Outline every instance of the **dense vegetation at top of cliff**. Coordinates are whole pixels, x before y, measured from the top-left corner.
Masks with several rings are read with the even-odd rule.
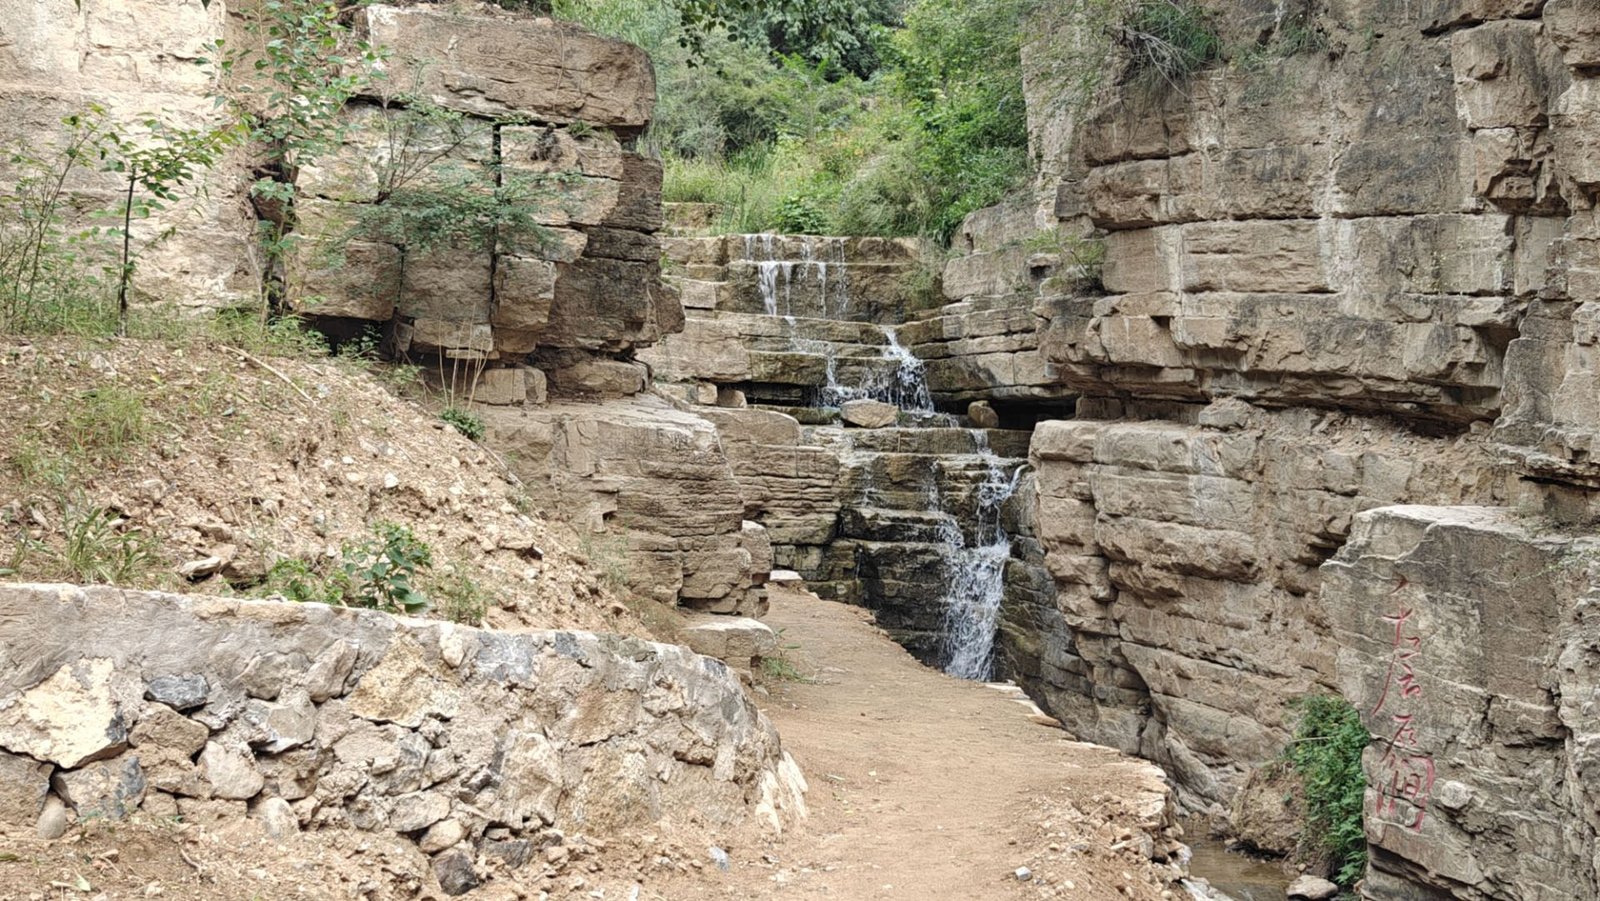
[[[1085,105],[1108,76],[1142,79],[1159,89],[1177,86],[1190,72],[1222,55],[1218,36],[1201,8],[1182,0],[789,0],[775,4],[739,0],[554,0],[553,13],[645,47],[658,67],[660,106],[648,143],[667,165],[666,200],[720,203],[723,230],[876,235],[925,235],[947,241],[968,213],[1001,200],[1026,182],[1032,170],[1022,60],[1066,105]],[[1061,41],[1044,38],[1064,27],[1073,33]]]
[[[556,0],[554,13],[643,46],[656,61],[661,100],[647,144],[668,163],[667,200],[720,202],[725,230],[860,234],[949,236],[968,212],[996,202],[1023,180],[1029,170],[1021,72],[1021,36],[1032,0],[835,0],[820,4],[679,3],[672,0]]]

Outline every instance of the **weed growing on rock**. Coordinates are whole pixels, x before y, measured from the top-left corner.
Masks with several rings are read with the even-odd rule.
[[[350,590],[348,577],[344,569],[334,569],[325,574],[320,573],[309,564],[297,558],[286,558],[275,563],[270,569],[262,586],[267,594],[277,594],[297,602],[342,605]]]
[[[1141,0],[1128,6],[1112,35],[1128,54],[1134,78],[1149,87],[1180,88],[1193,73],[1220,57],[1222,48],[1218,33],[1201,7],[1179,0]]]
[[[466,625],[478,626],[483,623],[490,605],[490,596],[477,582],[459,572],[459,568],[452,567],[453,572],[447,576],[435,579],[430,593],[436,598],[435,611],[450,621]]]
[[[419,614],[430,608],[429,599],[416,587],[433,565],[433,550],[408,528],[394,523],[381,522],[372,525],[368,539],[344,545],[339,565],[318,566],[296,558],[281,559],[269,569],[263,588],[293,601],[364,607],[400,614]]]
[[[761,657],[759,661],[759,667],[762,677],[767,680],[795,682],[809,684],[814,684],[816,680],[806,675],[790,656],[789,652],[799,650],[801,645],[797,643],[784,641],[784,628],[775,629],[776,648],[771,654]]]
[[[46,568],[58,577],[89,584],[130,584],[156,567],[155,540],[139,529],[124,528],[124,520],[112,511],[79,502],[64,506],[62,528],[64,540],[59,547],[23,538],[17,549],[18,558],[37,554]]]
[[[1353,885],[1364,873],[1367,857],[1363,820],[1363,798],[1366,785],[1361,766],[1361,754],[1371,739],[1357,712],[1344,698],[1315,694],[1296,701],[1301,716],[1293,740],[1284,752],[1303,782],[1307,821],[1301,842],[1312,842],[1332,857],[1337,881],[1345,887]]]

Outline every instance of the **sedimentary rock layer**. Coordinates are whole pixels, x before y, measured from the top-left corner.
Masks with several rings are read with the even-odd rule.
[[[1337,645],[1316,602],[1320,564],[1342,545],[1357,512],[1396,502],[1504,501],[1507,481],[1476,438],[1432,439],[1406,434],[1384,421],[1306,411],[1264,412],[1229,401],[1201,411],[1198,423],[1092,421],[1044,422],[1034,434],[1032,454],[1037,473],[1037,531],[1054,584],[1060,620],[1046,634],[1018,647],[1015,671],[1071,728],[1089,738],[1163,762],[1196,804],[1229,801],[1249,767],[1276,755],[1290,735],[1292,698],[1334,686]]]
[[[1366,898],[1414,899],[1427,889],[1462,898],[1591,898],[1600,895],[1600,877],[1595,868],[1600,831],[1595,790],[1598,671],[1593,650],[1600,645],[1600,623],[1595,617],[1598,546],[1593,538],[1552,531],[1544,521],[1503,508],[1401,506],[1356,515],[1348,543],[1325,567],[1321,603],[1338,647],[1338,682],[1375,737],[1362,760],[1367,777],[1366,830],[1374,859],[1363,888]]]

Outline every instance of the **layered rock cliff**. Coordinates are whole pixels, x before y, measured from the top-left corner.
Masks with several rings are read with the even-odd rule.
[[[1075,421],[1043,423],[1034,434],[1039,534],[1055,584],[1056,610],[1017,614],[1012,669],[1075,731],[1162,760],[1197,807],[1226,808],[1252,766],[1273,758],[1290,735],[1285,703],[1305,693],[1340,691],[1358,707],[1375,738],[1367,757],[1368,897],[1590,897],[1596,892],[1591,825],[1579,781],[1584,715],[1562,699],[1582,695],[1586,579],[1566,558],[1593,515],[1589,436],[1597,422],[1588,310],[1600,301],[1593,258],[1600,6],[1560,0],[1542,4],[1313,4],[1287,11],[1236,3],[1206,3],[1233,58],[1160,90],[1117,82],[1082,119],[1061,113],[1048,58],[1069,33],[1041,39],[1029,88],[1036,150],[1044,160],[1038,202],[1008,215],[1105,248],[1100,291],[1042,279],[1033,306],[1053,381],[1077,395]],[[981,238],[952,284],[985,284],[972,270],[1025,275],[1038,260]]]

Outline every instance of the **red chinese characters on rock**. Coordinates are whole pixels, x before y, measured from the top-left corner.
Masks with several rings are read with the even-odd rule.
[[[1370,716],[1375,718],[1387,711],[1394,730],[1385,737],[1387,748],[1379,764],[1378,795],[1375,816],[1388,819],[1414,831],[1421,831],[1436,775],[1434,762],[1419,745],[1415,720],[1417,706],[1424,693],[1414,668],[1423,658],[1422,637],[1415,633],[1414,611],[1401,605],[1382,619],[1393,626],[1393,640],[1390,661],[1383,688]],[[1396,592],[1406,584],[1403,578]]]

